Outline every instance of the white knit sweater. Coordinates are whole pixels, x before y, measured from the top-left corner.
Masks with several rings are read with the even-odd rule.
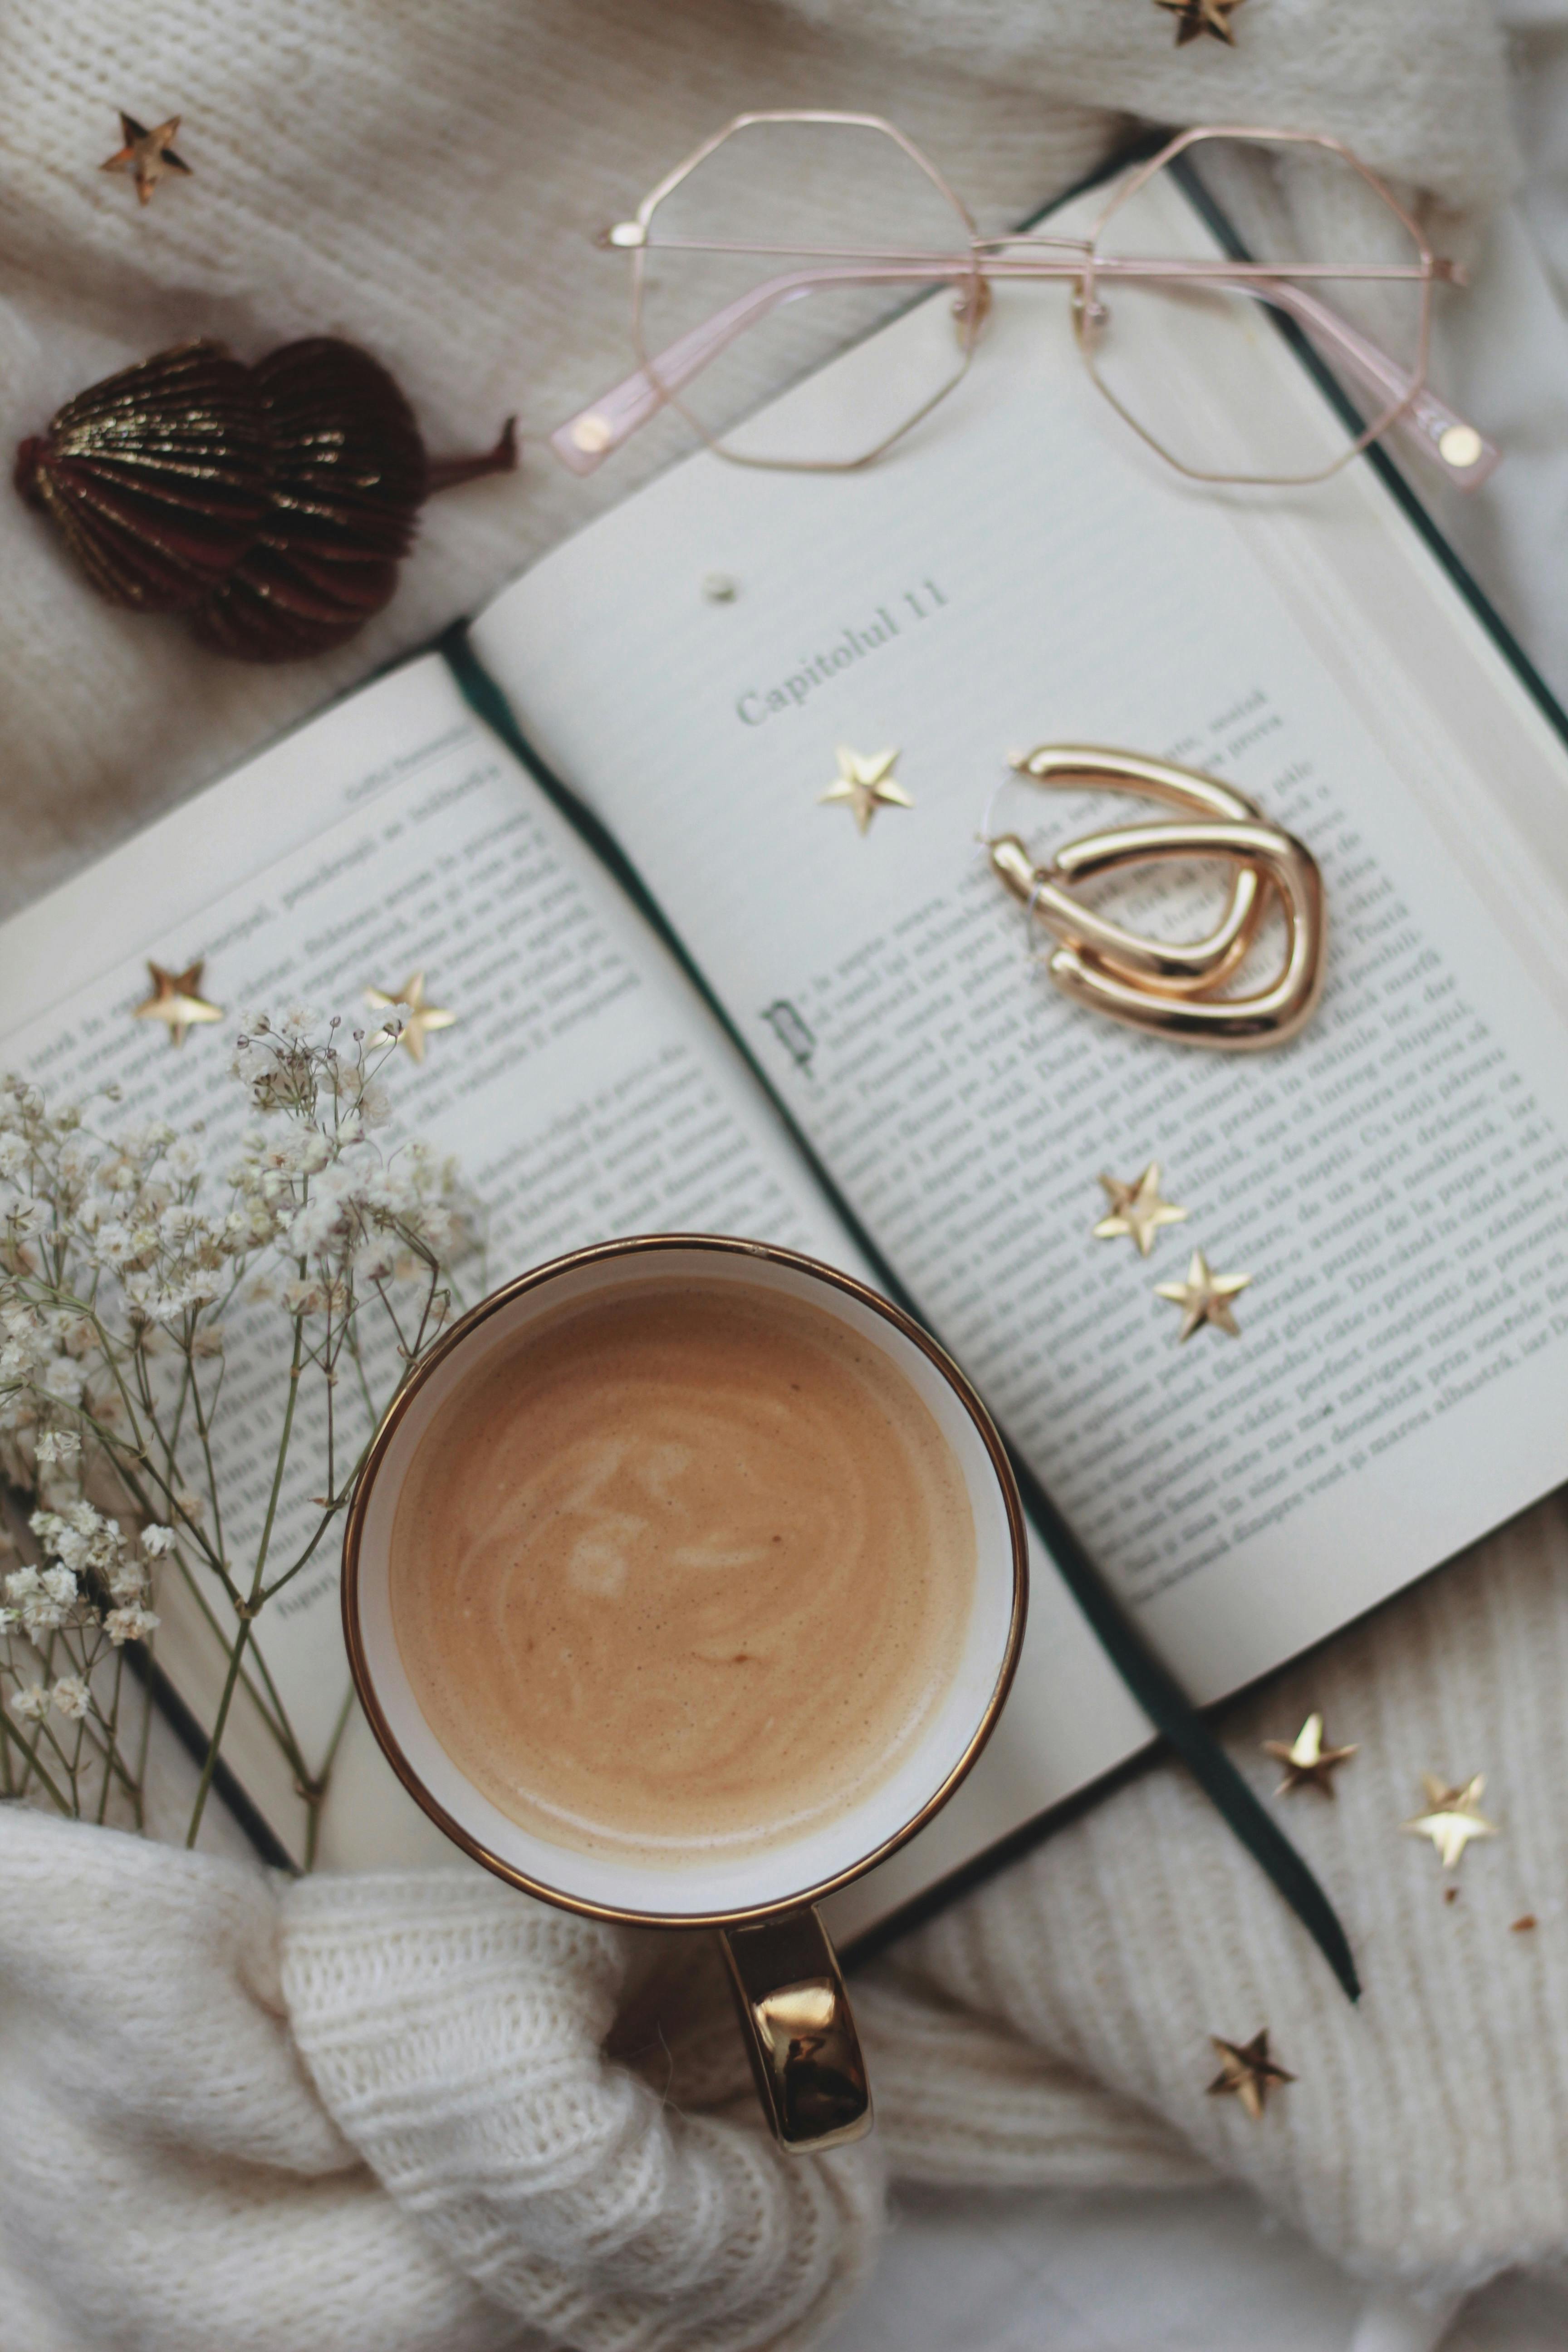
[[[1184,1775],[1152,1769],[856,1981],[879,2123],[871,2142],[818,2161],[782,2158],[764,2137],[713,1952],[699,1938],[636,1937],[553,1914],[465,1869],[278,1882],[253,1867],[10,1810],[0,1821],[0,2344],[25,2352],[479,2352],[544,2340],[598,2352],[762,2352],[809,2342],[874,2261],[884,2171],[924,2184],[1179,2187],[1232,2175],[1365,2278],[1441,2295],[1516,2265],[1560,2266],[1568,2252],[1568,1834],[1560,1797],[1568,1655],[1568,1518],[1550,1504],[1226,1716],[1226,1741],[1263,1788],[1272,1777],[1257,1747],[1319,1706],[1363,1743],[1335,1805],[1299,1802],[1290,1823],[1350,1926],[1367,1990],[1352,2011],[1306,1938]],[[1430,1850],[1399,1835],[1425,1769],[1462,1775],[1484,1763],[1505,1837],[1473,1852],[1449,1906]],[[1244,2039],[1264,2022],[1296,2081],[1258,2124],[1207,2095],[1213,2032]]]
[[[926,2182],[1172,2185],[1233,2173],[1368,2278],[1462,2288],[1509,2264],[1568,2259],[1568,1852],[1562,1697],[1568,1661],[1568,1528],[1550,1505],[1225,1718],[1234,1753],[1268,1786],[1258,1739],[1290,1735],[1313,1706],[1363,1748],[1333,1806],[1299,1799],[1289,1822],[1352,1930],[1368,1992],[1354,2012],[1258,1871],[1179,1773],[1152,1769],[872,1970],[857,1993],[879,2098],[879,2137],[833,2158],[785,2162],[763,2139],[704,1948],[638,1943],[538,1908],[466,1872],[278,1884],[249,1866],[0,1811],[0,2345],[5,2352],[457,2352],[548,2341],[592,2351],[752,2352],[808,2341],[872,2262],[884,2169]],[[347,331],[395,368],[438,449],[487,444],[508,408],[546,427],[622,370],[619,282],[586,238],[728,113],[754,103],[869,105],[907,123],[992,218],[1018,214],[1087,165],[1130,117],[1258,120],[1332,128],[1460,221],[1485,214],[1512,169],[1498,46],[1481,0],[1247,0],[1235,48],[1172,46],[1170,17],[1136,0],[175,0],[132,21],[107,0],[12,0],[0,93],[0,387],[18,436],[91,377],[193,331],[226,335],[247,356],[300,331]],[[7,848],[0,888],[14,902],[482,594],[663,454],[655,436],[585,488],[534,459],[519,479],[437,502],[395,605],[332,662],[258,675],[213,661],[179,633],[95,604],[37,519],[0,499],[0,755]],[[1458,1779],[1482,1769],[1506,1836],[1475,1851],[1447,1906],[1431,1852],[1397,1834],[1427,1769]],[[179,110],[194,173],[139,209],[125,182],[97,173],[121,104],[148,121]],[[1265,2022],[1297,2082],[1255,2126],[1234,2102],[1207,2099],[1211,2032],[1242,2039]]]

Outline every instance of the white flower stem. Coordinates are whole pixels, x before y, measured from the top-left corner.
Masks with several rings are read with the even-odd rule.
[[[251,1647],[250,1661],[260,1680],[259,1687],[248,1666],[241,1675],[241,1684],[257,1710],[262,1723],[298,1778],[308,1778],[308,1767],[262,1650],[258,1643]],[[177,1551],[174,1559],[186,1587],[218,1643],[227,1654],[235,1635],[220,1621],[195,1572]]]
[[[352,1714],[354,1702],[354,1694],[352,1687],[345,1694],[321,1766],[309,1791],[305,1859],[305,1868],[308,1873],[315,1867],[321,1813],[336,1755]]]
[[[215,1723],[210,1737],[184,1843],[189,1850],[195,1844],[207,1796],[211,1788],[232,1698],[239,1678],[241,1664],[252,1632],[252,1620],[243,1618],[235,1637]]]
[[[36,1747],[30,1745],[4,1713],[0,1711],[0,1733],[4,1733],[8,1754],[12,1742],[21,1750],[26,1768],[16,1793],[24,1794],[30,1780],[36,1778],[61,1813],[70,1815],[74,1810],[70,1801],[57,1785],[38,1757]]]
[[[262,1600],[266,1560],[276,1519],[293,1429],[303,1348],[303,1317],[293,1317],[293,1342],[288,1398],[266,1515],[258,1543],[250,1596],[240,1620],[187,1832],[186,1847],[195,1845],[213,1778],[230,1706],[245,1651],[249,1643],[255,1613]],[[307,1269],[302,1260],[300,1271],[303,1279]]]

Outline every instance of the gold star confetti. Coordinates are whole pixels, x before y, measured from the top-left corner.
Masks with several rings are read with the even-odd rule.
[[[1480,1815],[1479,1809],[1486,1777],[1479,1773],[1463,1785],[1450,1787],[1433,1775],[1423,1775],[1427,1811],[1401,1826],[1406,1833],[1430,1838],[1446,1870],[1457,1867],[1470,1840],[1498,1835],[1498,1829]]]
[[[1186,1220],[1187,1210],[1162,1200],[1160,1193],[1161,1169],[1158,1162],[1151,1162],[1139,1177],[1126,1183],[1104,1172],[1098,1178],[1110,1205],[1110,1213],[1092,1227],[1095,1239],[1110,1239],[1126,1235],[1132,1239],[1142,1257],[1150,1256],[1159,1228]]]
[[[1292,1744],[1268,1740],[1261,1744],[1264,1752],[1286,1767],[1287,1775],[1276,1793],[1280,1796],[1292,1794],[1301,1788],[1310,1786],[1331,1800],[1336,1795],[1331,1774],[1355,1755],[1358,1747],[1327,1748],[1323,1745],[1323,1717],[1318,1713],[1310,1714]]]
[[[1235,35],[1229,24],[1229,16],[1242,0],[1155,0],[1155,5],[1174,14],[1178,18],[1176,47],[1184,46],[1205,33],[1229,46],[1235,46]]]
[[[1212,1273],[1201,1250],[1194,1249],[1185,1282],[1155,1286],[1157,1296],[1181,1307],[1184,1311],[1178,1339],[1183,1343],[1205,1324],[1236,1337],[1241,1336],[1231,1311],[1230,1301],[1251,1282],[1250,1275],[1219,1276]]]
[[[1292,2083],[1297,2079],[1270,2058],[1268,2051],[1268,2030],[1261,2029],[1247,2044],[1239,2045],[1215,2036],[1209,2037],[1221,2060],[1221,2073],[1206,2086],[1209,2096],[1237,2096],[1248,2116],[1255,2122],[1262,2118],[1271,2087]]]
[[[205,1000],[199,992],[204,963],[200,958],[180,972],[172,972],[150,960],[147,966],[154,994],[132,1009],[134,1018],[164,1023],[174,1046],[182,1045],[189,1027],[219,1022],[225,1017],[223,1009]]]
[[[416,1063],[424,1062],[426,1035],[451,1027],[458,1018],[455,1013],[427,1004],[425,994],[425,972],[421,971],[413,972],[395,993],[367,986],[363,1000],[372,1010],[384,1010],[399,1004],[407,1008],[399,1041]]]
[[[835,782],[818,796],[819,804],[848,803],[860,834],[865,835],[879,807],[886,805],[912,808],[914,804],[890,773],[900,752],[895,749],[865,757],[841,745],[837,751],[839,773]]]
[[[149,131],[121,110],[120,117],[124,145],[100,166],[104,172],[132,172],[138,200],[143,206],[150,202],[156,184],[170,171],[189,176],[192,169],[173,149],[171,142],[179,130],[181,118],[177,115]]]

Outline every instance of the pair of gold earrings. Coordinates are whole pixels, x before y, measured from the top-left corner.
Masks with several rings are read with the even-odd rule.
[[[1051,979],[1073,1000],[1144,1033],[1220,1050],[1259,1050],[1287,1043],[1309,1022],[1321,994],[1324,971],[1325,909],[1321,873],[1311,853],[1294,835],[1268,821],[1253,801],[1211,776],[1138,755],[1088,745],[1045,745],[1008,761],[1016,775],[1052,790],[1109,789],[1129,793],[1173,810],[1174,817],[1087,835],[1058,848],[1045,866],[1037,867],[1019,835],[982,834],[994,869],[1010,892],[1058,943],[1047,961]],[[1205,938],[1188,942],[1158,941],[1118,924],[1078,896],[1082,886],[1105,876],[1163,862],[1215,858],[1231,867],[1230,896],[1221,921]],[[1232,997],[1221,993],[1250,953],[1271,905],[1283,916],[1283,944],[1279,970],[1268,984]]]

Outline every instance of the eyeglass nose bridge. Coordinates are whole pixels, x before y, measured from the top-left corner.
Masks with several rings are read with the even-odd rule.
[[[1092,348],[1100,333],[1109,322],[1110,311],[1092,289],[1087,277],[1073,280],[1069,299],[1069,306],[1074,335],[1080,349],[1087,352]]]
[[[993,311],[994,300],[994,289],[988,277],[976,268],[972,273],[959,281],[953,290],[951,306],[955,332],[962,348],[967,352],[972,351]]]

